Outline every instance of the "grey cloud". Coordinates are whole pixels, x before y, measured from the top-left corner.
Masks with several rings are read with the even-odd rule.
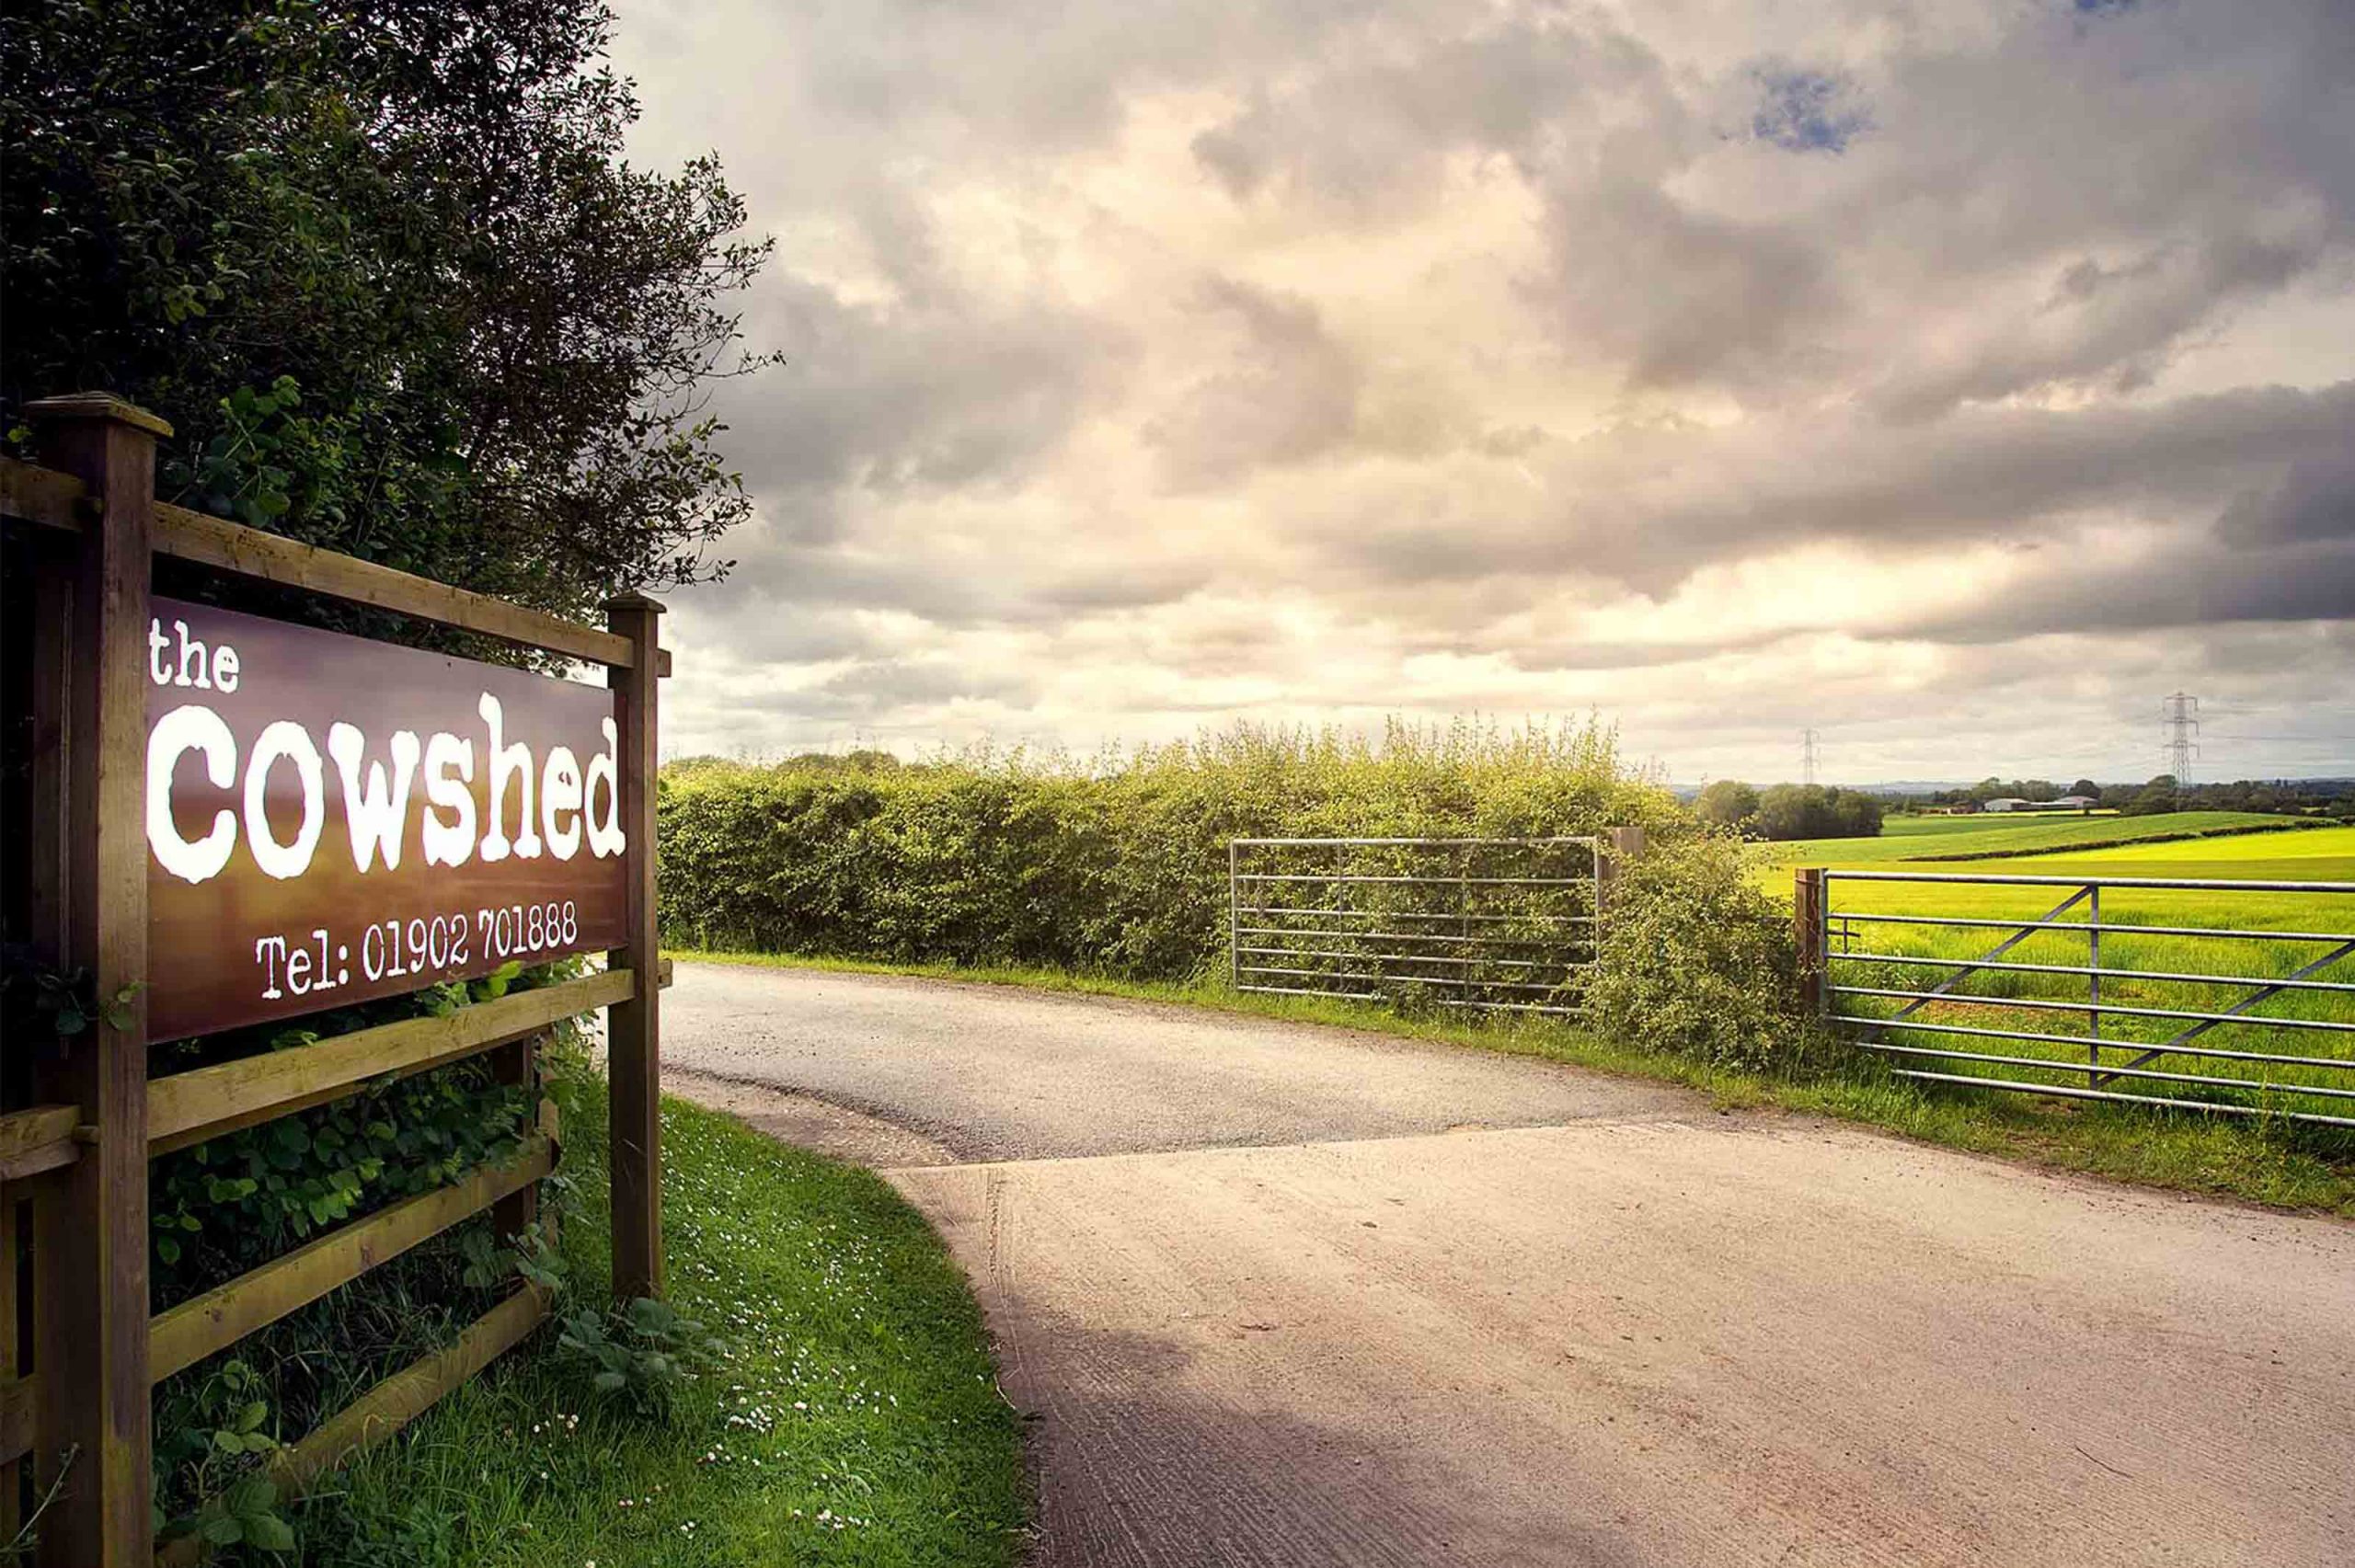
[[[756,341],[782,349],[788,362],[726,390],[723,405],[731,430],[728,450],[756,494],[793,499],[792,532],[823,535],[831,515],[810,500],[850,488],[887,491],[1001,484],[1017,480],[1053,452],[1090,399],[1117,372],[1126,351],[1124,334],[1065,306],[1041,301],[1012,314],[965,299],[929,308],[854,307],[817,286],[787,278],[766,287],[751,326]]]
[[[2355,101],[2326,85],[2355,69],[2355,37],[2336,0],[2271,0],[2233,7],[2150,6],[2085,30],[2062,17],[2028,12],[1984,53],[1913,52],[1887,68],[1888,129],[1909,142],[1907,153],[1812,216],[1864,258],[1856,269],[1936,292],[2002,281],[2036,258],[2060,268],[2120,258],[2098,292],[2010,315],[1996,310],[1972,325],[1961,352],[1899,340],[1875,382],[1874,398],[1890,411],[1922,418],[1962,399],[1991,399],[2051,385],[2133,386],[2235,308],[2348,256],[2355,211]]]
[[[1035,680],[944,659],[894,659],[868,662],[829,678],[814,689],[818,701],[847,700],[886,715],[897,709],[961,700],[990,700],[1018,706],[1035,698],[1039,687]]]
[[[1771,462],[1747,448],[1703,484],[1697,498],[1679,494],[1692,476],[1657,474],[1645,488],[1654,506],[1614,532],[1580,534],[1587,559],[1643,587],[1670,587],[1705,562],[1825,537],[1890,547],[1933,548],[1992,538],[2034,539],[2069,514],[2105,509],[2163,524],[2213,508],[2253,477],[2339,446],[2355,421],[2355,381],[2314,392],[2275,387],[2188,398],[2148,406],[1966,411],[1933,425],[1880,429],[1866,420],[1797,420],[1784,428],[1789,445]],[[1686,454],[1707,467],[1707,442]]]
[[[1606,129],[1614,118],[1659,124],[1682,113],[1656,54],[1622,31],[1557,11],[1493,20],[1466,36],[1427,26],[1376,30],[1322,51],[1315,70],[1292,76],[1278,90],[1257,85],[1245,109],[1193,139],[1197,161],[1237,200],[1276,190],[1288,200],[1327,203],[1341,217],[1365,221],[1431,194],[1446,156],[1463,148],[1502,154],[1534,165],[1551,155],[1541,143]]]
[[[1062,570],[1040,562],[979,559],[962,540],[954,558],[917,552],[902,555],[855,554],[829,545],[795,542],[755,561],[731,582],[699,593],[717,624],[751,627],[747,640],[757,645],[779,618],[850,610],[902,612],[940,627],[1057,626],[1087,613],[1171,602],[1193,593],[1206,578],[1199,568],[1126,573]]]
[[[1564,639],[1520,643],[1504,651],[1514,668],[1534,672],[1620,670],[1650,669],[1689,663],[1701,658],[1763,648],[1809,634],[1779,629],[1773,632],[1712,639],[1705,643],[1671,643]]]
[[[1018,708],[1037,700],[1038,683],[942,658],[885,658],[865,661],[816,683],[786,682],[735,674],[719,688],[723,702],[701,714],[695,744],[755,751],[842,738],[843,727],[888,729],[923,724],[926,716],[958,704],[990,704]]]
[[[1087,613],[1155,606],[1180,601],[1209,585],[1213,576],[1208,567],[1200,563],[1166,563],[1152,570],[1139,570],[1133,565],[1054,574],[1033,585],[1023,596],[1024,601],[1059,612]]]
[[[1533,304],[1554,319],[1564,340],[1621,367],[1629,385],[1639,388],[1672,388],[1709,383],[1753,392],[1823,369],[1812,330],[1844,308],[1839,279],[1814,238],[1777,225],[1700,211],[1650,181],[1610,176],[1555,192],[1548,223],[1554,255],[1552,270],[1530,288]]]
[[[1234,198],[1246,199],[1257,191],[1267,177],[1273,155],[1266,136],[1252,133],[1257,128],[1233,122],[1198,132],[1190,145],[1197,161],[1215,177]]]
[[[1600,349],[1633,386],[1719,388],[1759,406],[1860,393],[1884,418],[1916,418],[2051,386],[2112,391],[2136,388],[2234,310],[2355,255],[2355,101],[2327,84],[2355,71],[2355,35],[2331,0],[2283,0],[2246,7],[2156,6],[2086,34],[2028,8],[1977,48],[1927,34],[1851,76],[1770,66],[1770,103],[1741,137],[1697,143],[1693,128],[1731,88],[1684,77],[1639,124],[1541,144],[1560,150],[1533,171],[1549,196],[1551,263],[1527,281],[1534,302],[1551,302],[1563,352],[1586,364]],[[2016,287],[2024,269],[2075,284],[2036,301]],[[1787,155],[1837,143],[1844,155],[1829,161]],[[1865,97],[1873,102],[1870,136],[1859,136]],[[1771,143],[1748,156],[1734,142]]]
[[[2319,246],[2276,244],[2239,236],[2180,245],[2170,242],[2115,269],[2084,258],[2063,269],[2047,303],[2011,332],[1997,334],[1972,355],[1951,366],[1920,362],[1899,370],[1867,393],[1867,405],[1894,420],[1931,418],[1966,401],[1993,401],[2027,387],[2095,383],[2120,394],[2138,391],[2152,381],[2179,342],[2235,301],[2276,291],[2320,261]]]
[[[1831,439],[1796,442],[1781,472],[1759,479],[1740,508],[1671,506],[1663,509],[1661,532],[1707,549],[1828,535],[1875,541],[1936,541],[2031,532],[2041,521],[2067,511],[2105,507],[2166,519],[2208,503],[2240,477],[2338,447],[2355,422],[2355,380],[2312,392],[2288,388],[2252,389],[2129,407],[1980,410],[1959,414],[1933,428],[1883,430],[1864,422],[1835,424]]]
[[[2339,451],[2293,463],[2280,483],[2268,493],[2250,492],[2238,497],[2219,520],[2215,531],[2219,539],[2236,545],[2259,545],[2304,541],[2355,541],[2355,452],[2343,447]],[[2355,442],[2355,429],[2343,433]]]
[[[1147,638],[1144,651],[1155,669],[1179,670],[1194,676],[1225,677],[1264,674],[1275,666],[1286,645],[1286,635],[1264,617],[1235,612],[1216,619],[1193,623],[1184,627],[1182,635],[1158,635]]]
[[[703,591],[680,602],[672,642],[722,650],[732,662],[743,664],[810,664],[870,656],[888,650],[877,630],[862,624],[840,608],[782,601],[768,591],[755,591],[724,606]]]
[[[2355,380],[2315,391],[2266,387],[2134,406],[1965,411],[1931,423],[1888,428],[1864,416],[1813,412],[1758,420],[1727,432],[1633,426],[1546,450],[1547,500],[1536,511],[1507,516],[1432,512],[1418,498],[1385,515],[1337,520],[1325,544],[1361,583],[1425,584],[1519,575],[1604,578],[1654,596],[1671,591],[1706,566],[1832,538],[1919,553],[1995,539],[2037,540],[2079,514],[2106,509],[2156,526],[2211,516],[2245,488],[2271,484],[2290,466],[2340,452],[2355,422]]]
[[[1195,303],[1197,314],[1236,329],[1234,348],[1223,367],[1181,391],[1173,408],[1144,425],[1144,438],[1162,453],[1164,477],[1174,489],[1201,489],[1235,481],[1257,467],[1303,462],[1341,444],[1353,430],[1361,375],[1348,349],[1329,337],[1313,303],[1221,277],[1205,280]]]
[[[730,541],[739,567],[725,582],[701,586],[677,606],[682,634],[748,662],[810,663],[884,653],[890,647],[873,614],[897,612],[938,629],[1064,629],[1084,620],[1182,601],[1207,586],[1212,574],[1202,561],[1166,555],[1146,566],[1132,553],[1092,562],[1063,552],[1043,558],[1034,553],[990,552],[986,541],[958,538],[891,547],[881,539],[856,551],[844,540],[815,540],[759,522]]]
[[[2234,624],[2347,620],[2355,605],[2355,540],[2303,543],[2264,552],[2221,548],[2202,539],[2181,546],[2157,558],[2120,566],[2057,544],[2038,553],[2051,567],[1982,604],[1929,617],[1895,619],[1889,635],[1918,640],[1986,644],[2040,635],[2205,628]]]

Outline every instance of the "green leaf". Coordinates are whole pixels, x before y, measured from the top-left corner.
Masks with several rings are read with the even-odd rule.
[[[275,1515],[258,1515],[245,1520],[247,1540],[258,1549],[273,1552],[290,1552],[296,1550],[297,1539],[291,1526]]]
[[[278,1500],[277,1485],[267,1477],[256,1475],[241,1480],[224,1493],[223,1503],[229,1511],[244,1518],[265,1514],[274,1509]]]

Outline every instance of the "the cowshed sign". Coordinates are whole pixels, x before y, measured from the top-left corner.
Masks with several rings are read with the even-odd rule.
[[[615,947],[625,942],[626,842],[618,791],[619,744],[613,695],[604,689],[169,600],[153,599],[147,639],[146,838],[149,851],[149,1036],[162,1040],[303,1013],[571,954]]]

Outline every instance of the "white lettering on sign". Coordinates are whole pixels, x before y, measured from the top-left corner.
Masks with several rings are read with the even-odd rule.
[[[225,808],[216,812],[212,828],[203,839],[192,842],[180,836],[171,808],[168,787],[179,756],[192,750],[201,754],[210,781],[217,787],[228,788],[235,781],[236,746],[230,727],[210,708],[192,704],[177,707],[156,723],[148,739],[146,822],[152,851],[169,873],[191,883],[201,883],[217,875],[226,865],[235,846],[236,816]]]
[[[473,743],[446,733],[436,733],[428,743],[424,753],[430,807],[423,815],[422,838],[426,864],[456,867],[470,858],[474,848],[477,817],[470,785],[475,775]]]
[[[601,722],[606,749],[582,764],[571,749],[557,745],[537,766],[526,742],[506,740],[504,711],[498,697],[483,692],[477,704],[488,769],[488,809],[478,822],[475,797],[476,746],[454,733],[395,730],[378,749],[357,725],[336,721],[327,729],[325,758],[309,730],[287,719],[266,725],[243,761],[242,830],[247,850],[264,875],[281,881],[300,877],[311,869],[330,806],[327,763],[331,759],[347,836],[356,871],[399,868],[415,787],[422,772],[421,846],[426,864],[456,867],[472,857],[574,860],[585,844],[596,860],[622,855],[628,841],[620,822],[618,727],[610,716]],[[239,836],[240,814],[220,808],[202,835],[190,840],[180,830],[172,807],[172,783],[182,758],[194,752],[215,788],[235,787],[241,765],[234,732],[213,707],[192,701],[173,709],[154,724],[146,752],[146,830],[151,851],[167,873],[190,884],[206,883],[228,866]],[[192,638],[186,621],[150,621],[148,672],[155,686],[235,693],[244,673],[236,648]],[[294,771],[302,818],[291,837],[279,839],[266,810],[274,769]],[[281,949],[290,989],[312,962],[300,948]]]

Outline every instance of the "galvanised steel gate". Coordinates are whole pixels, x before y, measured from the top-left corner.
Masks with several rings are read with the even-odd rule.
[[[1230,841],[1230,953],[1232,983],[1236,990],[1528,1013],[1575,1014],[1583,977],[1591,967],[1608,864],[1600,840],[1590,838],[1244,838]]]
[[[1830,870],[1800,873],[1797,915],[1817,982],[1819,1011],[1857,1048],[1892,1058],[1898,1077],[2039,1094],[2355,1127],[2355,883],[2106,878]]]

